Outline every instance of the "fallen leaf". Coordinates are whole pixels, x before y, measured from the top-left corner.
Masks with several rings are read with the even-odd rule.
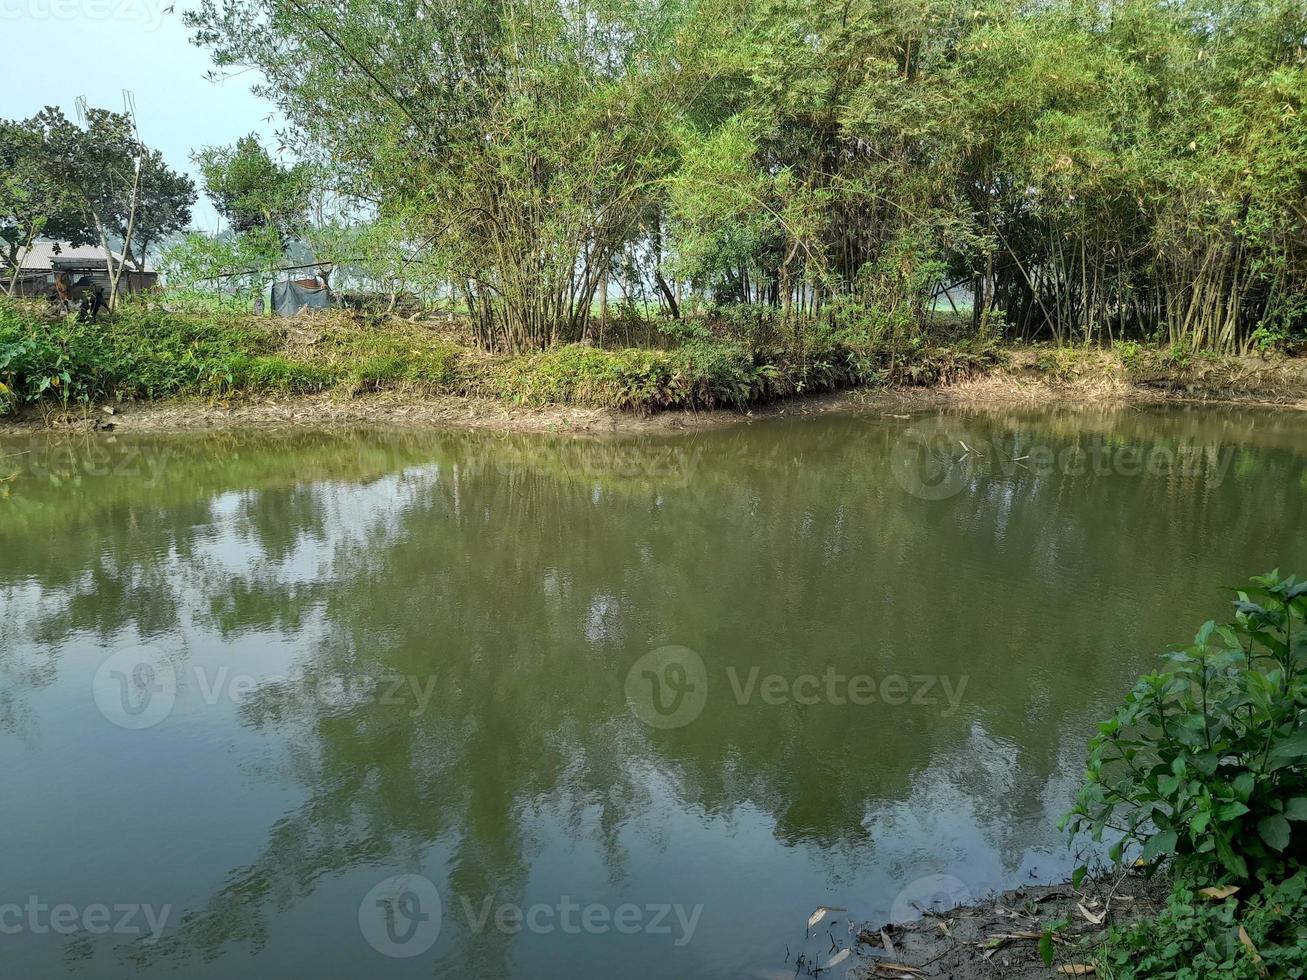
[[[845,948],[828,959],[821,969],[829,969],[841,963],[851,955],[850,949]]]
[[[1236,885],[1225,885],[1223,886],[1210,886],[1198,890],[1198,894],[1204,897],[1215,900],[1222,900],[1233,895],[1239,891],[1240,887]]]
[[[1095,966],[1088,964],[1064,964],[1059,967],[1059,972],[1065,975],[1085,976],[1095,974],[1096,970]]]
[[[807,921],[807,927],[810,929],[816,925],[824,919],[826,915],[832,912],[845,911],[847,909],[839,908],[829,908],[818,906],[809,917]]]
[[[889,955],[893,956],[896,952],[895,947],[888,933],[885,929],[882,929],[880,933],[883,947]]]
[[[1259,976],[1265,977],[1268,976],[1267,970],[1257,949],[1242,924],[1240,924],[1238,934],[1240,941],[1248,950],[1253,960],[1258,972]]]
[[[1087,910],[1083,904],[1077,904],[1078,911],[1093,925],[1101,925],[1107,914],[1106,909],[1102,913],[1094,914]]]

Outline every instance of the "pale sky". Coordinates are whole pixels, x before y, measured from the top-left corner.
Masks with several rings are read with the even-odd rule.
[[[202,146],[229,144],[251,131],[262,135],[271,152],[277,145],[270,139],[279,121],[271,104],[248,91],[253,72],[214,85],[203,77],[211,65],[208,51],[191,45],[179,15],[187,0],[177,3],[175,12],[165,12],[173,0],[0,0],[0,118],[27,118],[46,105],[58,105],[70,119],[76,119],[76,100],[83,95],[91,105],[122,112],[124,89],[134,95],[140,133],[147,146],[161,150],[171,168],[192,174],[200,197],[193,211],[194,226],[214,232],[220,220],[205,196],[189,154]]]

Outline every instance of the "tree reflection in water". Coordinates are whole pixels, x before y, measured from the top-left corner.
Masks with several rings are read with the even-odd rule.
[[[930,872],[966,868],[978,890],[1067,866],[1051,823],[1071,794],[1088,730],[1154,652],[1221,608],[1217,585],[1276,564],[1307,568],[1307,549],[1281,532],[1302,523],[1303,457],[1293,420],[1266,413],[1175,410],[945,416],[944,430],[993,456],[966,461],[955,492],[938,501],[912,496],[892,472],[906,423],[879,417],[780,422],[682,437],[620,441],[419,432],[208,435],[77,444],[31,439],[10,465],[0,533],[0,727],[33,772],[70,749],[47,736],[78,698],[88,662],[125,643],[150,642],[175,653],[183,673],[241,663],[262,681],[239,705],[203,705],[195,685],[183,685],[177,713],[150,738],[203,725],[210,741],[259,739],[272,761],[244,772],[239,791],[296,799],[220,886],[194,901],[160,944],[128,948],[140,969],[263,952],[278,931],[299,936],[296,909],[325,903],[346,911],[379,878],[403,869],[428,874],[442,891],[447,919],[430,961],[483,977],[526,972],[535,939],[469,931],[456,903],[578,894],[595,882],[590,853],[613,894],[688,902],[731,895],[735,910],[705,912],[701,940],[677,962],[676,975],[777,964],[777,941],[817,899],[844,898],[863,915],[886,914],[898,888]],[[727,672],[965,677],[961,706],[736,703]],[[626,671],[643,653],[669,643],[697,650],[709,671],[709,702],[690,725],[661,731],[644,727],[625,706]],[[1099,474],[996,463],[1043,447],[1162,448],[1200,462],[1186,471]],[[748,840],[762,869],[797,854],[825,889],[819,896],[759,890],[729,851],[734,838]],[[317,935],[311,960],[329,962],[360,945],[356,935]],[[693,875],[716,851],[739,885],[700,887]],[[152,805],[162,834],[189,810],[161,787]],[[398,704],[359,679],[415,679]],[[68,955],[92,955],[83,940]]]

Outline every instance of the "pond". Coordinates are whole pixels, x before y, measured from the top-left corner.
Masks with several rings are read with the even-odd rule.
[[[1230,608],[1221,587],[1274,567],[1307,573],[1307,420],[1296,414],[1196,407],[850,416],[774,421],[678,436],[613,439],[407,431],[9,437],[0,442],[0,817],[5,837],[0,894],[0,953],[11,976],[784,977],[850,943],[848,920],[881,920],[1068,873],[1077,861],[1053,826],[1075,793],[1090,732],[1162,650]],[[805,930],[814,907],[846,909]]]

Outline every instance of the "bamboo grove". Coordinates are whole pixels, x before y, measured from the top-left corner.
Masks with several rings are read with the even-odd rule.
[[[292,146],[327,167],[339,192],[402,230],[410,260],[438,270],[490,349],[530,349],[593,336],[597,314],[616,296],[676,318],[691,309],[748,309],[786,330],[834,329],[875,337],[912,334],[940,304],[968,301],[973,329],[997,336],[1089,341],[1136,338],[1229,351],[1307,327],[1307,7],[1298,0],[1044,0],[404,0],[205,0],[188,21],[221,67],[256,66],[289,121]]]

